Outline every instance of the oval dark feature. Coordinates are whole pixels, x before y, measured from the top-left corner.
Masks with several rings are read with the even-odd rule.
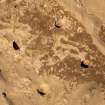
[[[2,95],[5,97],[8,95],[4,92],[2,92]]]
[[[20,49],[16,42],[14,40],[13,43],[13,47],[15,50],[19,50]]]

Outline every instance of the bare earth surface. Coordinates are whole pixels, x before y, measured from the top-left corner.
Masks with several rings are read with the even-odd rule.
[[[105,19],[105,5],[104,7],[105,1],[103,0],[42,0],[0,0],[0,105],[105,105],[105,25],[104,27]]]

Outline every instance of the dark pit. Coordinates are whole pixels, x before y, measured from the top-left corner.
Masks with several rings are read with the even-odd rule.
[[[18,45],[14,40],[13,43],[13,47],[15,50],[19,50],[20,49]]]
[[[7,94],[4,92],[2,92],[3,97],[7,97]]]

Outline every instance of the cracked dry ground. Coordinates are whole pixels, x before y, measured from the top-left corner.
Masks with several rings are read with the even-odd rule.
[[[91,36],[86,30],[84,26],[72,16],[70,12],[65,10],[59,3],[54,0],[39,0],[41,1],[35,0],[18,0],[14,1],[10,0],[1,0],[0,3],[0,105],[105,105],[105,85],[104,87],[105,80],[105,57],[98,49],[96,45],[94,45]],[[100,30],[99,34],[104,35],[104,30]]]

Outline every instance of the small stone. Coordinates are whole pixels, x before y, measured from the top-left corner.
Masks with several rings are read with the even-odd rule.
[[[37,88],[37,92],[42,96],[46,95],[47,94],[42,91],[38,89]]]
[[[90,67],[88,66],[89,62],[88,60],[87,60],[85,60],[81,62],[81,67],[86,68]]]
[[[64,26],[65,24],[66,26],[66,18],[60,18],[62,19],[57,19],[55,22],[55,27],[60,28]]]
[[[37,92],[41,95],[43,96],[49,93],[49,86],[46,84],[44,83],[40,85],[39,88],[38,90],[37,88]]]
[[[78,27],[77,32],[78,33],[82,33],[84,31],[82,27]]]
[[[61,21],[57,20],[59,21],[55,21],[55,27],[57,28],[61,28],[62,26],[62,25]]]
[[[87,65],[91,64],[90,63],[90,61],[88,60],[84,60],[84,63]]]

